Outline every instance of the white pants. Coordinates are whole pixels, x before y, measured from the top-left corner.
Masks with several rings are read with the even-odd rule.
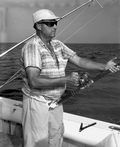
[[[22,120],[24,139],[24,147],[62,147],[63,137],[64,130],[63,121],[63,106],[60,106],[54,109],[49,111],[47,105],[34,99],[29,98],[29,97],[24,95],[23,98],[23,122]]]

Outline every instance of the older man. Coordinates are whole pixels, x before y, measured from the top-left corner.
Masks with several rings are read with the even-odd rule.
[[[36,31],[36,35],[25,44],[22,50],[23,75],[24,85],[22,89],[23,93],[23,120],[22,125],[23,123],[24,141],[24,147],[62,147],[64,129],[63,120],[63,106],[61,105],[53,110],[49,110],[47,104],[48,101],[59,100],[64,92],[66,88],[66,83],[76,87],[79,86],[79,77],[77,72],[73,72],[67,76],[65,75],[65,71],[68,61],[72,63],[81,68],[91,69],[104,70],[110,69],[113,73],[114,72],[120,69],[115,67],[115,63],[111,60],[107,64],[99,63],[94,62],[78,56],[75,52],[70,49],[64,44],[58,40],[54,39],[56,33],[57,25],[59,18],[54,13],[49,10],[41,9],[33,14],[34,27]]]

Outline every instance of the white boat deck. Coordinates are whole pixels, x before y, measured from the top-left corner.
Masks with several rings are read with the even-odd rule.
[[[71,114],[67,113],[64,113],[64,124],[65,128],[64,139],[63,147],[107,147],[120,147],[120,126],[118,125],[92,119],[84,117]],[[22,116],[22,106],[21,108],[22,102],[4,98],[0,97],[0,119],[1,117],[0,124],[0,130],[6,134],[8,133],[12,134],[15,132],[16,124],[21,124]],[[108,127],[113,126],[118,128],[118,130],[115,130]],[[83,124],[82,129],[81,131],[80,127],[81,129],[81,123]],[[3,120],[5,120],[8,122],[4,122],[3,124]],[[12,121],[11,123],[9,122]]]

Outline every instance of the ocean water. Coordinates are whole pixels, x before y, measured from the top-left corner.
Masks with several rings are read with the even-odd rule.
[[[120,72],[118,72],[113,74],[111,73],[93,84],[89,87],[85,89],[80,91],[75,95],[70,98],[64,104],[64,111],[67,112],[83,116],[100,120],[108,122],[115,123],[120,125]],[[85,57],[93,60],[105,63],[111,59],[115,57],[119,57],[118,58],[115,62],[120,63],[120,44],[67,44],[70,48],[77,52],[77,54],[81,56],[81,57]],[[20,69],[20,64],[19,59],[22,46],[21,44],[20,46],[11,51],[4,56],[0,58],[0,85],[2,85],[13,75]],[[0,96],[4,96],[4,97],[18,100],[22,101],[22,94],[21,90],[22,86],[22,82],[21,77],[18,77],[18,78],[1,88],[0,89]],[[4,52],[9,49],[15,45],[15,43],[0,43],[0,54]],[[78,68],[72,65],[68,64],[67,68],[66,69],[66,73],[68,74],[73,71],[79,71],[83,70]],[[99,71],[95,71],[90,70],[86,71],[89,72],[91,76],[92,77],[94,77],[102,72]],[[70,90],[75,90],[68,86],[67,89]]]

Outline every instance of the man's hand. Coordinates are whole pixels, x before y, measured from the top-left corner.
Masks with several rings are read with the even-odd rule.
[[[72,72],[68,77],[68,78],[67,84],[69,84],[73,86],[79,86],[79,76],[78,72]]]
[[[116,57],[107,62],[106,67],[105,65],[105,70],[109,70],[108,69],[112,72],[114,72],[112,73],[116,72],[120,70],[120,66],[116,66],[116,63],[113,61],[118,58]]]

